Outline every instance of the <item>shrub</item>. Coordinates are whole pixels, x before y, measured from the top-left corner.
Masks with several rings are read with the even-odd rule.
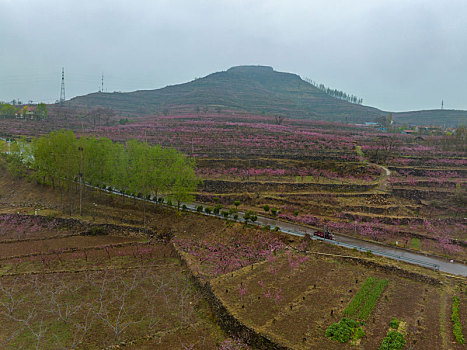
[[[365,332],[363,328],[364,327],[357,327],[354,332],[352,338],[355,341],[364,337],[365,336]]]
[[[199,206],[198,205],[196,209],[197,211],[198,212],[202,212],[203,211],[203,207],[204,206],[200,205]]]
[[[210,214],[212,211],[212,209],[208,207],[207,206],[204,210],[206,214]]]
[[[236,206],[237,208],[240,204],[240,201],[236,200],[238,201],[234,201],[235,208]]]
[[[168,206],[172,206],[172,202],[169,198],[169,200],[167,200],[167,204]]]
[[[460,300],[456,295],[453,299],[452,312],[451,319],[454,323],[453,328],[453,333],[456,339],[459,344],[465,344],[465,340],[462,331],[462,325],[460,321],[459,312],[459,308]]]
[[[187,208],[187,207],[184,203],[182,206],[182,210],[186,210]]]
[[[392,328],[397,330],[399,326],[400,322],[400,320],[398,320],[398,319],[394,317],[389,323],[389,326]]]
[[[221,214],[224,218],[227,218],[229,216],[229,212],[227,211],[222,211]]]
[[[296,210],[294,212],[294,216],[298,216],[299,212],[300,211]]]
[[[229,210],[229,214],[234,214],[238,212],[239,211],[235,208],[230,208]]]
[[[344,317],[339,323],[335,323],[330,326],[326,331],[325,336],[333,340],[337,341],[341,343],[347,343],[354,334],[357,328],[360,328],[358,322],[354,320]]]
[[[265,212],[268,212],[270,209],[269,205],[264,205],[263,208]]]
[[[249,222],[247,221],[249,220],[253,222],[255,222],[257,220],[257,216],[254,211],[249,211],[245,213],[244,216],[245,223]]]
[[[159,197],[158,200],[158,202],[162,204],[163,202],[164,204],[164,198],[163,197]]]
[[[234,214],[233,218],[235,219],[233,220],[237,220],[238,218],[238,214]]]
[[[278,215],[277,214],[277,209],[275,208],[271,208],[271,214],[274,216]]]
[[[106,235],[109,233],[105,232],[103,228],[101,227],[94,227],[89,231],[84,234],[86,235],[93,236]]]
[[[406,341],[401,333],[394,331],[390,331],[383,340],[382,344],[379,348],[379,350],[397,350],[402,349],[405,345]]]
[[[220,205],[216,205],[213,210],[213,213],[217,215],[219,215],[220,211],[222,208],[222,206]]]

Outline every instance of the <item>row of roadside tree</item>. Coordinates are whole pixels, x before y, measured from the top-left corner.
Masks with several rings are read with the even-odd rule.
[[[62,194],[64,190],[70,193],[77,183],[86,183],[101,188],[110,188],[115,189],[124,194],[134,195],[141,198],[151,198],[156,200],[162,195],[169,197],[180,206],[181,202],[192,200],[192,194],[196,191],[199,181],[194,170],[195,165],[194,160],[172,148],[164,148],[159,145],[150,145],[135,139],[129,140],[124,144],[114,142],[108,138],[90,136],[77,138],[71,130],[60,130],[40,137],[29,143],[23,142],[17,142],[10,156],[18,158],[34,170],[33,175],[38,182],[49,184],[60,189]]]

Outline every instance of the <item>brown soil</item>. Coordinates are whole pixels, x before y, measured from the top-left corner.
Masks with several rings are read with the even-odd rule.
[[[25,298],[13,315],[20,320],[31,316],[33,330],[37,331],[40,323],[44,325],[44,338],[39,347],[45,349],[56,349],[59,345],[58,341],[70,344],[70,334],[80,334],[72,327],[73,322],[65,323],[57,318],[56,313],[47,311],[51,309],[51,304],[37,294],[39,289],[48,295],[54,290],[77,291],[77,296],[71,298],[71,308],[80,306],[70,318],[81,323],[88,312],[94,316],[91,305],[98,311],[99,299],[99,286],[115,276],[119,287],[106,294],[106,303],[132,283],[134,274],[153,275],[154,286],[147,280],[138,278],[139,286],[124,303],[130,312],[124,316],[126,321],[138,321],[124,330],[117,341],[105,320],[95,316],[92,326],[83,339],[83,348],[98,349],[117,343],[138,340],[138,348],[175,348],[214,349],[227,337],[213,321],[206,303],[189,281],[186,268],[181,266],[170,245],[153,241],[149,243],[137,243],[143,239],[147,239],[141,226],[140,234],[136,234],[133,226],[125,233],[125,225],[141,225],[142,217],[139,204],[128,200],[124,203],[115,196],[110,197],[87,191],[83,207],[82,226],[65,230],[42,230],[31,235],[26,231],[25,236],[36,240],[10,242],[6,239],[0,242],[0,256],[5,258],[0,265],[0,282],[3,287],[20,291]],[[13,179],[7,175],[0,177],[0,213],[19,213],[33,215],[35,208],[41,208],[40,214],[70,219],[69,214],[61,211],[60,192],[51,190],[46,187]],[[222,232],[225,228],[225,222],[194,215],[195,220],[188,220],[174,211],[148,205],[147,210],[148,233],[155,235],[175,233],[189,237],[194,236],[206,229]],[[25,326],[6,316],[4,308],[0,305],[0,342],[2,347],[9,336],[13,335],[13,339],[7,342],[8,346],[31,348],[37,344],[37,340]],[[108,229],[105,236],[78,236],[44,239],[59,234],[80,234],[83,228],[91,228],[90,223],[124,225],[121,229]],[[114,304],[107,305],[112,323],[118,312],[118,300]],[[148,325],[153,305],[156,311],[154,327]],[[40,253],[40,255],[11,260],[8,256],[32,254]],[[86,276],[94,276],[91,281],[98,286],[86,288]],[[127,243],[131,245],[102,249],[103,246]],[[67,299],[59,298],[58,303],[65,311]],[[67,253],[59,252],[70,247],[75,251]],[[4,301],[3,294],[0,290],[0,299]],[[96,247],[90,250],[83,248]]]
[[[362,285],[366,277],[375,276],[388,279],[389,283],[376,305],[365,325],[366,336],[362,339],[361,346],[366,349],[377,349],[389,328],[389,322],[394,316],[408,324],[406,341],[416,349],[443,348],[439,322],[440,298],[443,292],[441,288],[382,272],[378,272],[361,266],[328,258],[311,258],[294,271],[290,271],[286,258],[283,254],[277,261],[279,270],[275,276],[271,275],[270,265],[268,261],[216,278],[213,282],[215,292],[243,322],[271,336],[284,344],[288,344],[295,348],[312,349],[321,348],[338,349],[347,348],[349,344],[339,344],[324,337],[324,332],[329,325],[339,321],[343,314],[344,309]],[[275,291],[280,290],[281,299],[273,299],[265,297],[267,290]],[[247,285],[246,295],[241,295],[239,287]],[[264,286],[260,287],[259,280]]]
[[[123,243],[137,241],[137,239],[128,237],[102,236],[91,237],[77,236],[61,238],[47,240],[31,241],[0,244],[0,257],[24,255],[34,253],[48,253],[73,248],[81,249],[81,248]]]
[[[443,348],[439,322],[440,298],[444,292],[441,288],[399,277],[392,273],[333,257],[310,254],[308,259],[292,270],[285,255],[278,254],[276,264],[267,260],[217,278],[213,284],[217,294],[242,321],[298,349],[331,348],[349,348],[324,338],[324,331],[331,323],[336,322],[342,317],[342,312],[368,276],[387,277],[389,284],[372,313],[365,327],[367,335],[362,341],[362,348],[377,349],[388,328],[388,323],[394,316],[408,323],[407,340],[416,348],[424,349],[434,344],[438,348]],[[175,348],[193,344],[197,348],[215,348],[216,344],[225,337],[211,321],[205,304],[199,296],[191,300],[196,303],[196,311],[189,320],[196,325],[191,328],[177,328],[178,323],[169,314],[163,314],[164,319],[159,330],[160,334],[135,345],[148,348]],[[150,233],[193,239],[205,236],[207,232],[227,239],[232,231],[232,225],[222,220],[189,213],[181,213],[154,205],[146,205],[146,227]],[[60,210],[60,194],[33,183],[25,183],[2,175],[0,179],[0,212],[16,212],[31,214],[34,208],[39,205],[44,214],[65,217],[71,217]],[[142,225],[141,203],[115,196],[100,195],[96,192],[86,191],[82,219],[88,222],[124,225]],[[123,241],[136,240],[131,237],[118,237],[110,235],[94,237],[82,236],[63,239],[47,240],[37,246],[28,242],[0,244],[0,250],[4,246],[14,247],[15,251],[47,250],[73,246],[84,247],[107,244],[116,239]],[[88,263],[64,264],[65,268],[80,268],[93,265],[105,267],[109,264],[107,254],[102,251],[90,252]],[[315,242],[308,248],[313,252],[347,255],[365,256],[359,253]],[[174,269],[184,277],[185,270],[173,262],[173,257],[163,250],[157,256],[157,264],[167,264],[167,274]],[[420,268],[394,263],[399,266],[440,278],[438,274]],[[142,339],[148,334],[132,329],[125,339]],[[107,345],[112,343],[109,337],[95,333],[92,339],[102,339]],[[461,303],[461,319],[466,320],[465,297]],[[83,256],[63,254],[64,259],[70,260],[77,259],[83,260]],[[153,299],[154,305],[163,305],[165,301],[158,297]],[[239,288],[247,284],[247,293],[241,297]],[[132,265],[128,261],[117,263],[118,268]],[[33,258],[31,269],[42,262]],[[132,251],[127,251],[124,256],[131,261]],[[111,259],[118,257],[118,249],[114,249]],[[378,262],[388,263],[386,259],[374,258]],[[3,254],[11,252],[8,248]],[[141,264],[137,258],[135,264]],[[174,329],[173,333],[165,331]],[[243,232],[248,236],[248,230]],[[93,347],[98,345],[91,342]]]

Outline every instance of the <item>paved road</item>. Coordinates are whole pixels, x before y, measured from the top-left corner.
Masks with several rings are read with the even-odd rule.
[[[335,240],[328,240],[313,236],[314,230],[302,225],[283,221],[259,215],[255,224],[264,226],[277,227],[284,233],[296,236],[304,236],[307,232],[315,239],[321,240],[331,244],[335,244],[344,247],[361,251],[370,251],[374,254],[397,260],[406,262],[436,270],[438,270],[456,275],[467,276],[467,265],[455,262],[451,263],[443,259],[431,256],[427,256],[396,248],[384,246],[379,244],[365,241],[349,236],[335,235]],[[185,205],[190,211],[196,211],[197,206],[204,205],[199,203],[180,203]],[[244,212],[238,212],[239,217],[238,222],[243,218]],[[120,195],[122,194],[114,190],[111,191],[105,190],[104,191]],[[216,216],[213,213],[208,216]],[[133,196],[125,195],[128,198]],[[139,201],[144,199],[136,198]],[[203,215],[209,215],[203,212],[202,212]],[[220,215],[216,217],[222,218]]]
[[[453,263],[440,258],[419,254],[401,249],[386,246],[375,243],[364,241],[354,237],[339,235],[335,235],[335,240],[329,240],[313,237],[311,238],[322,240],[328,243],[353,249],[354,247],[360,251],[370,251],[374,254],[397,260],[406,262],[457,275],[467,276],[467,267],[465,264],[453,262]],[[315,231],[303,225],[286,222],[263,216],[259,216],[255,224],[263,225],[268,225],[271,227],[278,227],[282,232],[296,236],[303,236],[307,233],[311,234]],[[196,203],[184,204],[191,210],[195,211],[198,204]],[[243,217],[243,213],[239,212],[239,219]]]

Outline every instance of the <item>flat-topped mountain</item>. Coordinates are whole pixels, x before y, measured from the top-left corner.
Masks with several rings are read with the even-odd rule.
[[[94,93],[74,98],[67,102],[68,106],[93,107],[98,106],[109,107],[122,112],[138,113],[157,113],[167,109],[172,112],[177,111],[193,111],[199,108],[206,108],[239,111],[260,114],[276,114],[291,117],[307,117],[318,119],[341,121],[368,121],[385,114],[377,109],[354,104],[330,96],[294,74],[274,71],[272,67],[264,66],[238,66],[186,83],[153,90],[146,90],[124,93]]]
[[[123,93],[93,93],[83,96],[76,97],[66,102],[67,105],[91,108],[99,106],[104,107],[109,107],[117,111],[135,114],[190,112],[208,109],[214,111],[225,110],[271,115],[280,115],[295,118],[307,118],[354,123],[373,121],[377,118],[387,115],[389,113],[375,108],[352,103],[331,96],[302,79],[297,74],[278,72],[268,66],[236,66],[225,71],[217,72],[190,82],[153,90],[145,90]],[[423,124],[430,122],[442,125],[450,125],[452,116],[457,123],[467,116],[467,111],[455,111],[449,114],[448,119],[443,119],[444,110],[400,113],[394,113],[393,117],[395,121]]]

